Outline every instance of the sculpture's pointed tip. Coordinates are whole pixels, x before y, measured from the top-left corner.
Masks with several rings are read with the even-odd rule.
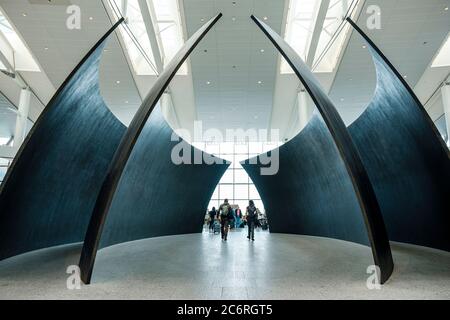
[[[352,25],[355,25],[355,23],[350,17],[346,17],[346,19],[344,19]]]

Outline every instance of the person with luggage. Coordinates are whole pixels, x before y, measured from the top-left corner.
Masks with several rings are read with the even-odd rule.
[[[219,234],[221,233],[221,224],[218,217],[216,217],[215,221],[214,219],[213,230],[213,234],[215,235],[216,233]]]
[[[257,210],[254,204],[253,200],[249,200],[249,205],[246,210],[246,217],[248,229],[248,234],[247,238],[250,240],[254,241],[254,230],[257,222],[258,216]]]
[[[212,207],[212,210],[208,212],[209,216],[209,232],[214,231],[214,221],[216,217],[217,213],[216,209],[214,208],[216,207]]]
[[[229,228],[229,223],[234,219],[232,210],[231,206],[228,201],[228,199],[225,199],[223,204],[221,204],[219,208],[218,213],[220,217],[221,225],[221,232],[222,240],[227,241],[228,230]]]

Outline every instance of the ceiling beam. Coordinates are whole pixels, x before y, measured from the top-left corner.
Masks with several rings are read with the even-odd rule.
[[[154,26],[153,21],[156,20],[156,15],[152,6],[148,4],[147,0],[138,0],[139,7],[141,12],[146,29],[148,37],[152,50],[152,52],[158,74],[162,73],[164,69],[164,61],[162,53],[162,49],[160,46],[160,43],[162,47],[162,41],[159,35],[160,31],[157,33]],[[169,100],[163,100],[169,103],[168,104],[167,107],[173,112],[176,124],[171,124],[178,128],[182,128],[181,123],[177,111],[173,102],[171,90],[170,89],[170,84],[165,93],[169,96]],[[163,98],[161,102],[162,105]]]
[[[330,2],[330,0],[322,0],[319,8],[317,16],[316,21],[312,35],[310,44],[306,60],[306,64],[311,68],[313,64],[317,49],[319,41],[323,28]]]
[[[163,61],[160,48],[158,42],[156,32],[153,23],[153,19],[152,19],[155,15],[151,13],[153,9],[148,5],[147,0],[138,0],[138,2],[143,19],[151,46],[154,59],[158,73],[162,72],[164,68]]]
[[[305,126],[300,122],[305,121],[306,123],[310,119],[300,119],[300,117],[309,116],[308,112],[300,112],[301,110],[304,111],[309,109],[309,104],[307,99],[300,101],[298,98],[301,92],[305,90],[303,85],[300,81],[297,91],[298,91],[297,96],[291,110],[290,124],[285,128],[283,136],[284,140],[291,138],[297,133],[299,128],[300,130]],[[318,45],[323,28],[330,3],[330,0],[322,0],[319,7],[314,28],[312,33],[309,47],[305,63],[312,71],[312,68],[316,54]],[[294,111],[296,111],[298,115],[297,117],[294,117]]]
[[[9,56],[10,54],[12,62],[11,64],[10,59],[3,53],[5,52],[0,51],[0,60],[5,67],[7,68],[7,72],[11,79],[12,78],[21,88],[25,88],[28,87],[28,86],[24,80],[19,73],[19,72],[16,71],[15,67],[12,63],[14,63],[14,50],[10,44],[3,35],[4,34],[0,33],[0,42],[2,46],[5,51],[9,51]]]
[[[0,46],[3,50],[0,50],[0,62],[6,67],[8,72],[14,73],[15,69],[13,65],[14,61],[14,50],[7,39],[5,37],[1,31],[0,34]]]

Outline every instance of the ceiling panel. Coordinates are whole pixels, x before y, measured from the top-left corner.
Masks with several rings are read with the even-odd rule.
[[[286,0],[180,0],[188,38],[209,19],[219,12],[223,12],[223,17],[214,27],[193,52],[190,61],[195,102],[195,113],[198,120],[202,120],[204,128],[269,128],[274,99],[275,80],[277,73],[278,53],[271,43],[250,19],[251,14],[267,18],[267,22],[276,32],[281,33]],[[384,52],[412,86],[416,84],[442,43],[450,29],[450,12],[442,9],[450,4],[450,0],[366,0],[358,23]],[[57,88],[83,56],[111,25],[108,17],[100,0],[73,0],[69,3],[80,5],[82,14],[82,30],[70,30],[65,27],[67,0],[58,0],[61,5],[54,5],[38,0],[1,0],[0,4],[19,31],[53,85]],[[353,32],[330,93],[331,97],[338,107],[344,120],[348,124],[358,117],[372,97],[375,85],[374,67],[360,37]],[[114,35],[102,57],[100,73],[101,92],[107,103],[124,124],[129,122],[139,105],[141,100],[124,55]],[[381,6],[382,30],[366,30],[366,7],[372,4]],[[181,116],[188,103],[179,98],[175,106]],[[143,87],[148,88],[154,79],[136,77]],[[291,110],[292,104],[286,104],[285,110]],[[277,114],[283,114],[284,107],[278,109]],[[190,86],[184,86],[185,90],[193,91]],[[285,84],[283,92],[289,91]]]
[[[223,131],[228,128],[267,128],[272,105],[274,85],[277,68],[277,53],[267,39],[251,20],[250,15],[255,14],[261,17],[267,17],[267,21],[275,28],[277,32],[281,32],[282,21],[285,1],[247,0],[232,1],[214,0],[189,0],[184,2],[187,32],[190,35],[206,21],[217,13],[222,11],[223,17],[200,44],[198,50],[194,51],[191,57],[191,63],[198,120],[202,120],[204,129],[217,128]]]
[[[81,11],[81,29],[70,30],[66,26],[66,21],[69,16],[66,12],[67,5],[64,1],[54,4],[47,2],[37,1],[31,2],[27,0],[2,0],[0,4],[17,29],[54,86],[57,89],[73,69],[89,50],[112,25],[100,0],[73,0],[69,2],[79,6]],[[102,94],[106,102],[119,119],[126,123],[140,105],[140,98],[126,60],[116,36],[112,35],[103,54],[100,67],[100,85]],[[128,110],[130,114],[125,117],[122,109]]]

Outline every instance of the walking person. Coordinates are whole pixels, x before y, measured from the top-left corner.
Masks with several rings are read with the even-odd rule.
[[[242,215],[241,210],[238,205],[237,208],[235,210],[235,228],[239,228],[240,227]]]
[[[255,206],[253,200],[249,200],[249,205],[246,210],[246,217],[248,229],[248,234],[247,238],[250,240],[254,241],[254,231],[257,221],[258,216],[256,207]]]
[[[231,206],[228,202],[228,199],[225,199],[223,204],[220,205],[218,212],[220,217],[221,225],[221,232],[222,240],[227,241],[227,238],[229,226],[230,221],[233,220],[233,214]]]
[[[235,211],[235,228],[240,228],[242,221],[242,215],[241,210],[238,205]]]
[[[212,207],[212,210],[208,212],[209,216],[209,232],[214,231],[214,221],[216,217],[217,213],[216,209],[214,208],[216,207]]]

